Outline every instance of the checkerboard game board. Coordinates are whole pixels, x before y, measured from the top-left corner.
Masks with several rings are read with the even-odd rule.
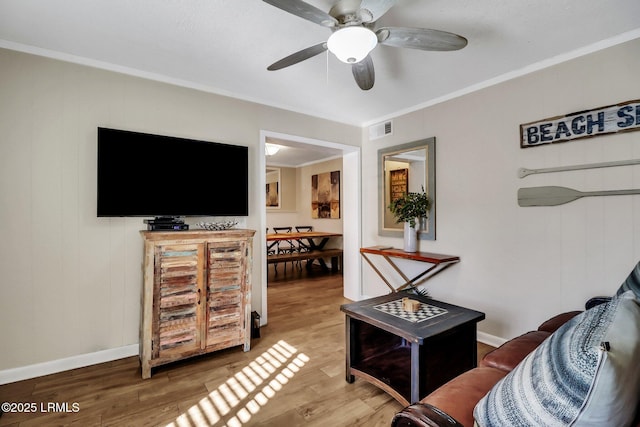
[[[403,319],[413,323],[421,322],[447,313],[448,311],[445,309],[420,302],[420,308],[414,312],[409,312],[404,310],[403,307],[402,299],[396,300],[374,306],[373,308],[386,313]]]

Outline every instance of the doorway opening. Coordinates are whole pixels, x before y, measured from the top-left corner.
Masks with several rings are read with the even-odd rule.
[[[343,293],[346,298],[357,300],[361,294],[361,264],[359,256],[359,250],[361,238],[360,221],[361,204],[360,189],[360,147],[297,136],[266,131],[261,131],[259,160],[260,170],[266,172],[260,174],[260,188],[266,188],[267,180],[266,168],[280,168],[280,178],[285,180],[283,170],[289,165],[294,165],[300,169],[322,160],[338,162],[342,171],[340,179],[341,193],[340,203],[342,228],[343,261],[341,266],[343,278]],[[267,255],[266,250],[261,250],[261,257],[256,257],[255,262],[260,262],[261,268],[261,324],[268,323],[267,280],[268,276]],[[265,150],[266,143],[291,148],[290,153],[298,152],[297,156],[303,158],[296,163],[292,160],[277,162],[275,156],[267,158]],[[311,204],[301,203],[292,208],[283,192],[280,196],[281,209],[279,215],[286,217],[290,212],[292,217],[303,212],[300,217],[304,215],[311,219]],[[267,208],[266,191],[261,191],[260,228],[256,234],[257,241],[266,248],[267,213],[273,213],[272,208]],[[281,152],[287,151],[284,147]]]

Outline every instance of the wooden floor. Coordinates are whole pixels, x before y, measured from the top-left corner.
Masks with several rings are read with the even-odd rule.
[[[0,386],[0,402],[15,402],[28,403],[35,407],[35,413],[5,413],[0,419],[0,426],[45,426],[63,425],[96,426],[251,426],[368,426],[389,426],[392,416],[403,407],[376,387],[358,379],[351,385],[344,380],[344,317],[338,307],[347,301],[342,296],[342,276],[338,273],[309,272],[287,269],[287,276],[279,266],[279,274],[275,277],[271,266],[268,291],[269,324],[261,328],[261,338],[252,340],[252,350],[244,354],[240,347],[154,369],[152,379],[141,380],[138,358],[134,357]],[[479,344],[479,357],[490,348]]]

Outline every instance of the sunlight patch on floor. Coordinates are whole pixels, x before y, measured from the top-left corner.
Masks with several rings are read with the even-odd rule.
[[[261,408],[267,404],[310,359],[303,353],[298,353],[297,349],[282,340],[275,344],[206,396],[171,423],[166,427],[185,427],[202,426],[239,427],[246,424]]]

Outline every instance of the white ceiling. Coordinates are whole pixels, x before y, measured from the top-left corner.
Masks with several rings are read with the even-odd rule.
[[[266,142],[280,147],[279,151],[274,155],[266,156],[266,163],[268,166],[291,167],[301,167],[343,156],[343,150],[331,147],[288,140],[273,138],[267,138]]]
[[[467,48],[452,52],[427,52],[379,45],[372,53],[376,75],[376,84],[369,92],[360,90],[353,79],[349,65],[341,63],[331,54],[325,53],[280,71],[266,71],[267,66],[287,55],[326,40],[331,31],[257,0],[0,0],[0,46],[128,73],[240,98],[354,125],[363,126],[556,62],[631,39],[640,37],[640,0],[401,0],[379,20],[377,26],[404,26],[430,28],[456,33],[468,38]],[[307,0],[311,4],[325,11],[330,10],[333,0]]]

